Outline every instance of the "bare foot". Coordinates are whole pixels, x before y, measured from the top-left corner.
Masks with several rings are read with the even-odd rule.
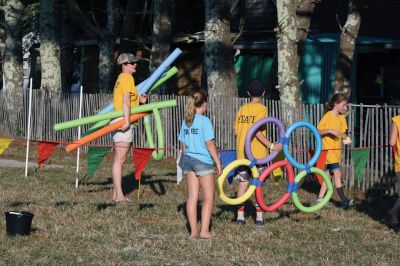
[[[200,233],[201,240],[202,239],[209,239],[213,236],[212,235],[210,232],[206,232],[204,233]]]

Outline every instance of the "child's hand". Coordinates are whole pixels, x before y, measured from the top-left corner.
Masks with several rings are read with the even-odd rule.
[[[277,143],[273,143],[273,149],[271,150],[275,151],[279,151],[277,152],[281,151],[283,146],[281,145],[283,144]]]
[[[216,164],[217,168],[217,176],[220,176],[222,174],[223,170],[221,162],[219,162]]]
[[[345,138],[347,139],[343,139],[343,144],[346,145],[350,145],[352,143],[352,139],[351,141],[350,137]]]

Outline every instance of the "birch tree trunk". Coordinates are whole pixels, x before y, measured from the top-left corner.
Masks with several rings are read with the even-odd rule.
[[[336,82],[334,90],[334,93],[342,93],[349,97],[351,93],[350,77],[352,69],[353,58],[356,41],[358,35],[359,29],[361,23],[360,4],[355,0],[349,0],[349,10],[347,19],[345,24],[341,31],[340,42],[340,46],[339,53],[337,57],[336,68]]]
[[[100,92],[108,92],[112,91],[112,76],[112,72],[114,61],[113,55],[115,44],[115,34],[117,26],[117,22],[119,15],[115,6],[115,1],[111,0],[107,0],[107,24],[103,32],[103,37],[99,44],[99,70]]]
[[[5,96],[7,105],[9,110],[13,110],[15,115],[21,108],[23,83],[22,40],[22,16],[24,8],[20,0],[7,0],[4,7],[5,25],[6,34],[5,41],[5,47],[3,61],[4,84],[3,85],[3,95]]]
[[[60,45],[58,32],[57,13],[55,9],[58,0],[40,0],[40,47],[41,69],[41,88],[53,92],[61,92],[61,77],[60,54]]]
[[[171,28],[173,11],[175,3],[175,0],[154,0],[153,3],[153,13],[154,11],[153,24],[152,47],[151,52],[149,69],[151,73],[157,68],[170,53],[171,35]]]
[[[298,52],[299,60],[298,58],[299,62],[303,53],[304,44],[307,38],[309,30],[311,18],[314,12],[316,5],[319,2],[316,0],[301,0],[300,4],[298,6],[296,11],[298,30]]]
[[[283,122],[288,126],[298,119],[300,114],[299,110],[301,106],[300,91],[298,77],[298,57],[297,52],[298,32],[296,16],[296,10],[298,5],[298,1],[288,0],[277,0],[277,8],[278,28],[276,29],[278,42],[277,44],[278,54],[278,85],[280,92],[281,107]]]
[[[208,93],[212,97],[234,97],[238,95],[236,74],[233,65],[233,57],[232,44],[230,36],[229,5],[230,1],[224,0],[205,0],[205,7],[204,56],[204,65],[207,82]]]

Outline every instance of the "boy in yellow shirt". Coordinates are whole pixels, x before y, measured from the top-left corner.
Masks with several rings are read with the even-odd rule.
[[[259,81],[255,80],[249,85],[247,92],[251,99],[249,103],[244,104],[239,110],[237,114],[234,127],[236,138],[236,151],[237,159],[245,159],[245,139],[248,131],[258,120],[268,116],[268,108],[261,103],[261,97],[263,97],[265,93],[265,89]],[[279,151],[282,149],[282,145],[278,143],[271,143],[266,137],[265,128],[256,133],[251,142],[251,149],[255,158],[265,158],[267,155],[267,147],[275,151]],[[239,180],[237,195],[239,197],[245,193],[249,185],[249,180],[251,179],[251,175],[247,167],[238,167],[239,174],[234,178]],[[244,205],[238,206],[236,223],[241,224],[245,224],[244,211]],[[262,215],[262,211],[256,203],[256,225],[263,225],[264,223]],[[260,173],[264,170],[264,165],[257,165]]]

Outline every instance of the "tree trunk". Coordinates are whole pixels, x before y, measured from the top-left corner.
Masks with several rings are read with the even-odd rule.
[[[298,64],[297,46],[298,36],[296,16],[296,10],[298,5],[298,1],[288,0],[277,0],[277,13],[278,23],[277,36],[278,42],[277,46],[278,52],[278,85],[280,93],[282,116],[283,122],[288,126],[298,119],[300,114],[299,109],[301,106],[300,93],[298,77]]]
[[[164,59],[168,56],[170,52],[171,36],[171,29],[172,13],[174,8],[175,0],[153,0],[153,9],[154,13],[153,24],[152,49],[150,59],[150,72],[153,72],[156,68],[160,66]]]
[[[136,27],[135,20],[135,16],[133,13],[137,12],[138,1],[136,0],[129,0],[127,4],[126,5],[125,12],[121,29],[120,40],[120,48],[119,52],[122,53],[128,52],[132,53],[133,40],[135,37]]]
[[[47,90],[54,92],[61,92],[61,77],[60,54],[60,45],[58,33],[58,24],[56,20],[57,18],[55,8],[58,0],[42,0],[40,3],[40,41],[41,75],[41,88]]]
[[[117,14],[117,9],[113,0],[107,0],[107,24],[103,32],[104,38],[100,40],[99,45],[99,71],[100,91],[106,93],[112,91],[112,73],[114,61],[113,52],[114,54],[116,25],[117,25],[119,14]]]
[[[61,35],[60,40],[61,52],[60,56],[61,72],[62,92],[70,92],[72,85],[74,81],[73,79],[74,63],[76,63],[74,59],[74,46],[73,25],[68,12],[65,2],[61,3]]]
[[[349,97],[351,93],[350,77],[352,69],[353,57],[356,41],[358,35],[359,29],[361,23],[361,19],[359,3],[355,0],[349,0],[349,10],[347,20],[342,30],[340,38],[340,46],[339,53],[337,57],[336,70],[336,82],[335,86],[334,93],[344,93]]]
[[[318,3],[317,0],[301,0],[301,1],[297,8],[296,13],[297,17],[298,33],[298,49],[299,61],[300,61],[303,50],[304,44],[307,38],[309,30],[311,18],[312,16],[317,3]]]
[[[22,16],[24,8],[20,0],[6,0],[4,10],[6,35],[5,42],[5,46],[3,62],[4,83],[3,88],[3,92],[9,109],[14,111],[15,115],[22,108],[21,101],[22,103],[23,84],[22,39]]]
[[[233,65],[233,57],[232,44],[230,36],[229,5],[230,1],[224,0],[219,0],[215,1],[209,0],[205,0],[205,8],[204,57],[204,66],[207,79],[207,87],[210,97],[233,97],[238,95],[236,74]]]

